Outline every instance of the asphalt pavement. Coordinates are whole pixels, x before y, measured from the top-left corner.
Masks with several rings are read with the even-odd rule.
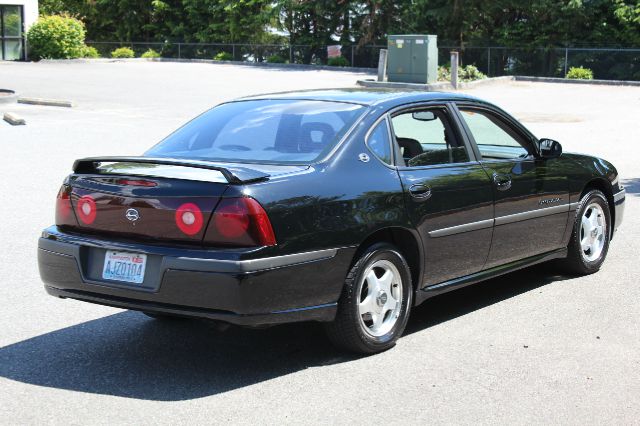
[[[537,136],[559,140],[566,151],[586,152],[606,158],[617,167],[628,190],[625,221],[612,243],[607,260],[599,273],[584,277],[561,276],[549,264],[533,267],[430,300],[413,311],[406,333],[394,349],[372,357],[347,356],[332,347],[317,324],[292,324],[259,331],[234,327],[221,329],[203,321],[155,321],[139,313],[51,297],[45,293],[37,271],[36,248],[40,230],[53,223],[55,194],[74,159],[85,156],[139,154],[185,121],[221,101],[251,94],[308,88],[352,86],[367,75],[344,72],[291,70],[204,64],[133,62],[71,62],[0,63],[0,88],[14,89],[24,96],[74,101],[74,108],[0,104],[0,112],[14,112],[27,120],[24,127],[0,122],[0,148],[4,158],[0,167],[0,240],[3,244],[0,256],[0,424],[207,424],[211,423],[296,424],[640,424],[640,278],[638,256],[640,252],[640,128],[640,88],[515,82],[478,87],[467,92],[496,103],[522,120]]]

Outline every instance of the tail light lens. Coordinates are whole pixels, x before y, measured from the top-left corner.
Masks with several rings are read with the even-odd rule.
[[[90,225],[95,221],[97,214],[97,207],[95,201],[92,196],[85,195],[78,200],[76,204],[76,212],[77,216],[82,223],[86,225]]]
[[[71,200],[70,196],[71,192],[71,188],[66,185],[62,185],[57,195],[56,201],[55,222],[56,226],[65,225],[77,225],[73,214]]]
[[[260,204],[252,198],[228,198],[222,200],[216,209],[207,231],[205,241],[212,244],[241,246],[271,246],[276,245],[276,239],[269,218]]]
[[[185,234],[189,236],[193,236],[201,231],[204,223],[203,214],[199,207],[193,203],[184,203],[176,210],[175,217],[175,222],[179,229]]]

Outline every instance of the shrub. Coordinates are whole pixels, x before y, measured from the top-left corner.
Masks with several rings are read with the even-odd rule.
[[[38,20],[27,32],[27,39],[30,50],[31,56],[37,59],[49,58],[50,59],[69,59],[82,57],[86,47],[84,44],[85,36],[85,28],[82,22],[74,18],[67,15],[52,15],[50,16],[42,16]]]
[[[111,57],[114,58],[134,58],[134,53],[132,49],[127,47],[121,47],[116,49],[111,52]]]
[[[82,52],[81,57],[86,58],[100,58],[100,55],[98,51],[95,47],[89,46],[84,46]]]
[[[284,63],[287,61],[283,57],[277,54],[276,54],[268,57],[266,61],[268,63]]]
[[[340,57],[333,57],[328,59],[327,65],[331,66],[340,67],[348,67],[350,64],[348,60],[342,56],[338,56]]]
[[[590,80],[594,79],[592,69],[580,67],[571,67],[568,72],[566,76],[567,79],[575,79]]]
[[[158,58],[161,56],[160,53],[159,53],[153,49],[150,48],[141,55],[141,58]]]
[[[222,61],[229,61],[233,60],[233,58],[232,54],[223,51],[216,54],[213,59],[215,60]]]
[[[458,77],[460,81],[466,82],[484,79],[486,78],[486,75],[479,71],[477,67],[473,65],[468,65],[465,67],[459,67],[458,72]]]
[[[467,82],[484,79],[486,78],[486,75],[479,71],[476,66],[472,65],[468,65],[465,67],[458,67],[458,82]],[[438,81],[451,81],[451,73],[450,68],[447,64],[446,66],[440,66],[438,69]]]
[[[437,80],[440,81],[450,81],[451,79],[451,75],[450,70],[448,66],[442,66],[438,67],[438,75]]]

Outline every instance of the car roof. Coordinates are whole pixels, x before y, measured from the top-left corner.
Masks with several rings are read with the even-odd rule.
[[[462,100],[473,101],[481,101],[478,99],[467,95],[443,92],[431,92],[411,90],[388,89],[382,88],[337,88],[333,89],[317,89],[271,93],[245,97],[238,100],[254,100],[277,99],[331,101],[358,104],[368,106],[372,106],[380,104],[400,104],[416,102],[439,101],[458,101]]]

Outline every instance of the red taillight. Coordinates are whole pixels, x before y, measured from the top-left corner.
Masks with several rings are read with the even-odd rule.
[[[55,225],[67,225],[74,224],[74,220],[72,216],[72,208],[70,196],[71,191],[69,186],[63,185],[60,189],[57,196],[56,202]]]
[[[95,221],[97,213],[97,207],[95,201],[91,196],[85,195],[78,200],[76,204],[76,213],[81,222],[86,225],[90,225]]]
[[[241,198],[235,199],[223,200],[214,213],[213,225],[223,239],[232,240],[236,240],[245,236],[249,228],[250,223],[250,219],[247,213],[247,210]]]
[[[227,245],[246,246],[271,246],[276,245],[276,239],[269,218],[260,204],[252,198],[230,198],[222,200],[216,209],[205,239],[207,243]]]
[[[176,210],[175,217],[175,222],[179,229],[185,234],[191,236],[196,234],[201,231],[204,223],[202,211],[200,209],[195,203],[184,203]]]

